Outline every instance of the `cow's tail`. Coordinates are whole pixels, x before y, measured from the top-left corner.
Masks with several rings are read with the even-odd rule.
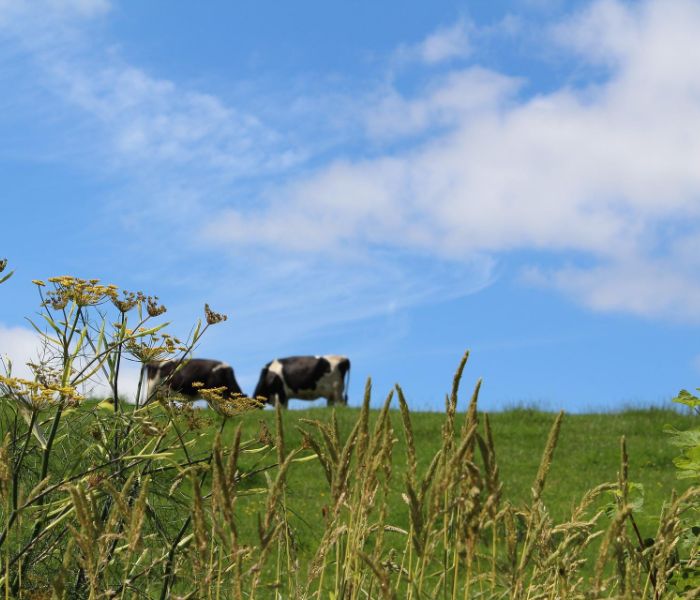
[[[144,363],[141,368],[139,381],[137,389],[136,402],[136,406],[141,406],[146,403],[148,394],[147,377],[147,363]]]
[[[346,358],[345,360],[347,364],[347,370],[345,374],[345,378],[344,395],[343,397],[345,406],[349,405],[348,404],[348,394],[350,378],[350,360]]]

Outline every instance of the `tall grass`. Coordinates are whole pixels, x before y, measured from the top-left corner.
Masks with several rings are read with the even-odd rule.
[[[668,497],[653,538],[643,539],[636,524],[637,503],[625,439],[621,439],[618,477],[584,493],[564,519],[554,519],[543,500],[564,417],[561,413],[554,419],[527,502],[513,503],[504,497],[499,460],[488,416],[478,412],[479,381],[466,402],[460,401],[460,385],[468,354],[461,360],[445,405],[437,450],[425,467],[415,440],[411,411],[400,386],[389,394],[378,413],[370,415],[371,382],[367,383],[361,409],[350,431],[344,434],[333,411],[324,419],[299,419],[300,445],[291,448],[279,406],[273,432],[262,426],[256,437],[245,438],[239,423],[227,443],[221,434],[224,426],[252,404],[241,398],[224,403],[213,390],[208,396],[219,413],[213,420],[162,393],[132,407],[119,402],[117,383],[119,364],[127,352],[143,361],[168,355],[185,361],[206,328],[196,326],[188,342],[177,341],[146,321],[159,316],[160,305],[142,295],[119,296],[94,282],[60,278],[49,296],[42,299],[46,360],[37,366],[34,382],[3,375],[0,458],[0,585],[6,598],[179,598],[431,599],[506,598],[510,599],[699,597],[694,577],[700,572],[697,525],[700,487]],[[327,489],[320,536],[311,544],[300,546],[289,497],[296,493],[289,474],[308,468],[307,462],[321,466]],[[84,403],[76,387],[102,370],[114,392],[109,404]],[[395,446],[401,436],[406,444],[405,475],[398,479]],[[256,524],[255,539],[241,535],[242,525],[252,518]],[[390,409],[397,400],[401,426],[396,430]],[[399,488],[404,502],[398,510],[389,498]],[[108,301],[118,311],[116,320],[105,316]],[[137,327],[127,326],[133,309]]]

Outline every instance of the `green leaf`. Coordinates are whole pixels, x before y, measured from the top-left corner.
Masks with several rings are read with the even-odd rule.
[[[700,406],[700,398],[692,394],[683,388],[679,393],[677,397],[673,398],[672,401],[681,404],[694,408]]]
[[[41,336],[56,345],[60,345],[60,341],[57,339],[49,336],[47,332],[40,329],[31,319],[26,319],[30,324],[37,332]],[[60,330],[59,333],[60,336]]]
[[[683,431],[668,425],[666,425],[663,430],[673,437],[668,442],[676,446],[687,448],[698,446],[700,446],[700,428]]]
[[[137,331],[133,332],[130,336],[126,336],[125,339],[138,339],[155,333],[159,331],[170,324],[170,322],[166,322],[143,331]]]
[[[102,400],[97,406],[98,409],[105,410],[112,412],[114,412],[114,405],[111,401],[107,400]]]
[[[96,348],[95,353],[100,354],[105,346],[105,334],[106,320],[103,318],[100,328],[96,344]]]

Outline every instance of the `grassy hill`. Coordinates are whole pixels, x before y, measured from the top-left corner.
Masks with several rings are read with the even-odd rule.
[[[662,430],[666,423],[682,429],[692,426],[693,419],[675,411],[651,409],[605,414],[577,414],[565,416],[543,498],[546,505],[555,520],[565,519],[586,491],[601,483],[616,481],[620,463],[620,437],[625,435],[630,459],[630,481],[643,485],[644,505],[638,519],[646,535],[651,535],[664,501],[668,500],[672,489],[685,490],[689,483],[677,480],[672,460],[678,454]],[[494,413],[489,415],[494,438],[497,460],[504,488],[504,497],[516,505],[530,501],[531,490],[549,431],[556,414],[527,409]],[[288,501],[296,517],[291,519],[302,540],[311,540],[320,530],[319,519],[324,505],[328,503],[328,486],[319,462],[297,464],[290,472]],[[424,472],[441,444],[441,429],[445,414],[433,412],[411,412],[419,472]],[[405,504],[401,497],[404,487],[407,454],[400,413],[394,409],[390,415],[395,430],[394,465],[392,476],[392,516],[400,527],[408,527]],[[313,431],[305,420],[329,420],[331,413],[330,409],[315,408],[307,410],[290,410],[282,414],[288,449],[302,444],[298,427]],[[263,422],[269,430],[274,431],[274,411],[247,413],[240,418],[244,438],[257,438]],[[335,408],[341,435],[347,436],[359,415],[359,408]],[[236,424],[232,421],[224,428],[223,439],[228,442]],[[264,484],[262,474],[248,482],[252,486]],[[378,411],[372,411],[370,424]],[[248,509],[254,513],[252,501]]]
[[[138,593],[161,598],[165,573],[172,572],[170,594],[210,588],[212,580],[225,591],[234,581],[235,555],[241,562],[238,580],[257,591],[255,598],[277,598],[276,588],[293,598],[310,581],[312,597],[364,597],[358,590],[381,586],[368,597],[433,597],[427,589],[441,589],[446,598],[467,597],[467,581],[487,597],[511,587],[514,576],[527,592],[556,584],[557,594],[576,584],[580,593],[598,577],[593,567],[622,509],[612,490],[602,493],[585,513],[572,517],[572,510],[589,490],[605,482],[619,483],[621,436],[626,438],[634,518],[644,538],[655,537],[663,504],[690,487],[688,480],[677,480],[673,459],[678,454],[663,432],[665,424],[687,430],[695,419],[669,410],[633,410],[610,414],[564,415],[540,504],[531,493],[556,414],[532,410],[512,410],[488,415],[501,488],[497,517],[485,510],[494,490],[485,479],[496,470],[486,465],[478,445],[462,456],[457,447],[470,438],[462,429],[466,414],[456,413],[453,448],[445,446],[444,413],[410,412],[416,468],[410,467],[412,453],[401,411],[391,409],[377,434],[381,411],[369,410],[365,451],[360,448],[360,409],[346,407],[280,411],[284,444],[281,454],[295,459],[280,470],[276,411],[256,410],[224,419],[209,409],[168,412],[155,405],[133,421],[131,411],[118,416],[90,402],[64,415],[50,466],[51,482],[60,481],[43,507],[42,529],[36,530],[35,512],[23,512],[4,548],[8,561],[34,536],[42,564],[24,572],[26,589],[43,589],[58,573],[75,588],[105,580],[117,589],[136,578]],[[37,477],[23,474],[38,469],[42,455],[31,441],[20,478],[20,506]],[[216,433],[220,431],[221,465],[237,455],[237,476],[224,485],[211,458]],[[137,508],[144,479],[149,479],[147,506],[140,542],[130,533],[142,527],[127,504]],[[420,520],[433,516],[425,562],[414,535]],[[349,437],[355,444],[338,504],[337,482],[343,469],[342,451]],[[638,558],[627,565],[636,589],[644,588],[648,570]],[[460,464],[426,477],[437,451]],[[235,495],[233,521],[225,521],[221,493],[226,487]],[[564,584],[547,580],[573,561],[583,560]],[[624,581],[615,574],[615,556],[608,555],[602,571],[606,581]],[[522,559],[529,551],[535,530],[545,532],[532,563]],[[312,444],[334,461],[330,483]],[[0,410],[3,432],[19,426],[11,411]],[[573,527],[571,542],[582,544],[587,535],[596,541],[578,554],[565,538]],[[470,486],[477,482],[475,521],[468,518]],[[430,482],[429,492],[417,512],[412,494],[420,497],[421,482]],[[614,551],[634,553],[635,535],[629,529],[625,544]],[[118,442],[125,448],[117,462],[108,458]],[[241,451],[233,452],[235,430],[241,426]],[[325,543],[328,547],[316,575],[310,575]],[[486,414],[478,413],[478,431],[485,437]],[[475,524],[471,538],[453,528],[469,526]],[[9,505],[0,509],[0,526],[7,522]],[[368,487],[364,488],[366,473],[375,468],[376,475]],[[590,526],[585,523],[600,511],[609,511]],[[369,489],[376,500],[362,500],[363,489]],[[89,580],[88,555],[97,561]],[[481,473],[470,479],[468,461]],[[177,550],[170,570],[168,548]],[[119,464],[135,473],[128,481]],[[451,473],[442,489],[439,474]],[[249,596],[221,592],[220,598]],[[560,565],[548,564],[563,552]],[[372,451],[372,439],[383,443]],[[234,524],[235,539],[227,541]]]

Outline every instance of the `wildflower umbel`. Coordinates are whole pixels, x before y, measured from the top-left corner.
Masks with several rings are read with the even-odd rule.
[[[69,407],[76,406],[83,400],[83,396],[79,394],[73,386],[62,386],[58,384],[51,384],[45,385],[37,381],[33,381],[0,375],[0,395],[18,399],[35,410],[42,410],[50,407],[60,402],[65,406]]]
[[[253,409],[262,408],[262,403],[256,399],[247,397],[241,394],[228,395],[226,387],[208,388],[203,388],[197,385],[198,389],[198,394],[218,413],[225,416],[235,416],[249,411]]]
[[[88,280],[77,278],[70,276],[51,277],[48,281],[54,284],[54,290],[49,291],[46,295],[46,300],[44,305],[49,305],[55,310],[60,310],[66,307],[69,302],[73,302],[80,307],[97,305],[105,299],[113,294],[114,290],[114,286],[108,286],[100,285],[98,279],[92,279]]]
[[[223,321],[227,321],[228,316],[220,313],[217,313],[211,310],[208,304],[205,304],[205,312],[206,320],[209,325],[213,325]]]
[[[127,352],[139,361],[144,364],[151,362],[167,359],[178,353],[187,351],[186,345],[178,338],[165,333],[159,334],[146,332],[142,327],[138,331],[126,330],[127,338],[125,344]]]

